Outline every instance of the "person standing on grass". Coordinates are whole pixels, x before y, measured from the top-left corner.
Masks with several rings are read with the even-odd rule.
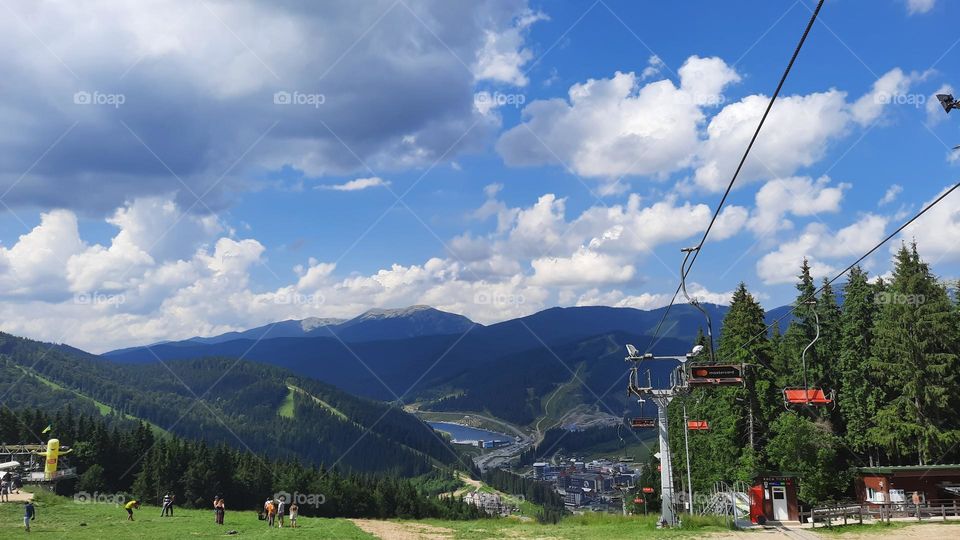
[[[30,532],[31,528],[30,525],[32,520],[34,520],[36,516],[36,511],[34,506],[31,501],[27,500],[24,503],[24,525],[26,532]]]
[[[283,528],[284,517],[286,509],[285,506],[286,504],[285,497],[282,496],[278,498],[276,511],[277,517],[278,528]]]
[[[264,504],[264,511],[267,517],[268,527],[273,527],[275,521],[275,517],[276,507],[272,498],[268,498]]]
[[[135,499],[132,499],[124,505],[124,507],[128,514],[128,521],[134,521],[134,514],[133,509],[139,509],[140,505],[139,501]]]
[[[289,507],[290,517],[290,524],[291,528],[297,528],[298,506],[294,500]]]
[[[167,516],[168,510],[172,502],[170,493],[168,492],[163,496],[162,502],[161,517]]]
[[[218,495],[214,501],[215,516],[215,520],[216,524],[220,525],[224,525],[225,504],[224,499]]]
[[[4,476],[2,481],[0,481],[0,502],[9,502],[10,483],[7,477],[8,475]]]

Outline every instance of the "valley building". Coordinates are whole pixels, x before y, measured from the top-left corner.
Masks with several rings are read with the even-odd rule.
[[[929,504],[935,502],[939,504],[955,501],[960,505],[960,464],[945,464],[943,465],[868,467],[858,468],[855,486],[859,502],[869,504],[911,504],[914,491],[918,493],[922,504]]]

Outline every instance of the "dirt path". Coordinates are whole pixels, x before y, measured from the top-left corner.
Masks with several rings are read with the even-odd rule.
[[[459,471],[456,471],[456,475],[459,480],[463,481],[466,485],[462,488],[454,492],[454,497],[459,497],[464,495],[469,492],[478,490],[484,486],[480,481],[474,479]]]
[[[936,539],[957,538],[960,533],[960,526],[936,524],[920,524],[902,528],[894,529],[884,533],[878,534],[869,532],[863,533],[848,533],[834,538],[839,538],[843,540],[872,540],[878,538],[919,539]]]
[[[858,540],[905,539],[936,539],[955,538],[955,534],[960,531],[960,527],[953,527],[936,524],[920,524],[883,531],[877,531],[873,530],[855,533],[853,532],[840,535],[821,535],[807,529],[797,529],[769,528],[762,531],[739,532],[735,531],[713,534],[708,537],[713,540],[751,539],[764,540],[802,540],[825,539]]]
[[[30,492],[24,491],[19,492],[21,493],[13,493],[9,494],[9,502],[12,503],[21,502],[34,499],[34,494]]]
[[[363,519],[353,519],[352,522],[364,531],[384,540],[451,540],[454,536],[454,530],[420,523],[403,523],[392,521],[369,520]]]
[[[554,398],[569,385],[573,384],[579,381],[580,373],[584,364],[580,364],[570,380],[558,386],[551,394],[543,406],[544,416],[539,419],[534,428],[535,432],[534,445],[538,445],[544,439],[544,432],[541,428],[541,423],[545,420],[550,417],[549,407]],[[560,417],[562,418],[547,428],[549,429],[561,423],[564,417]]]

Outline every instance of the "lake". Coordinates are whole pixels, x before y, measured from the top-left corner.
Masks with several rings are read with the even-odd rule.
[[[503,441],[510,442],[515,439],[508,435],[487,430],[450,423],[444,422],[426,422],[436,430],[448,433],[452,436],[454,443],[461,444],[474,444],[477,440],[492,441]]]

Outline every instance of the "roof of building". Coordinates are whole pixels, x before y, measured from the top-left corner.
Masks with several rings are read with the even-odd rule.
[[[889,474],[899,472],[929,471],[932,470],[960,470],[960,464],[936,464],[934,465],[920,465],[898,466],[863,467],[857,468],[857,472],[881,474]]]

